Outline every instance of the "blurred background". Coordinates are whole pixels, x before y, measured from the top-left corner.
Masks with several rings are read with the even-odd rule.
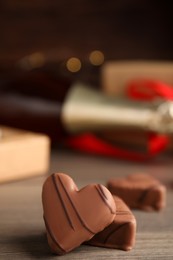
[[[9,0],[5,1],[1,0],[0,5],[0,19],[1,41],[0,49],[1,65],[14,65],[15,62],[25,56],[37,52],[41,52],[58,61],[74,56],[87,60],[90,52],[96,49],[102,50],[106,59],[166,59],[171,60],[173,57],[173,53],[172,24],[173,26],[171,7],[167,2],[149,1],[145,0],[139,1],[136,0],[116,1],[109,0],[104,3],[96,0],[92,1],[88,0],[58,1],[39,0],[35,1],[23,0],[24,1],[16,0],[15,1]]]
[[[128,71],[131,66],[130,62],[137,62],[132,73],[135,77],[135,71],[138,66],[138,62],[145,62],[145,70],[150,62],[154,62],[155,70],[159,69],[154,75],[155,81],[160,73],[164,71],[166,82],[169,70],[169,79],[167,83],[173,84],[173,69],[172,65],[173,53],[173,23],[171,6],[169,2],[127,0],[117,1],[109,0],[103,3],[97,0],[50,1],[44,0],[31,1],[27,0],[0,0],[0,7],[0,124],[43,133],[49,135],[53,141],[59,141],[67,134],[61,121],[61,112],[63,103],[70,86],[77,81],[84,82],[101,92],[109,93],[103,85],[103,71],[108,62],[113,61],[112,68],[119,68],[118,62],[125,62],[126,66],[121,68],[121,79],[123,79],[123,72],[124,68]],[[147,137],[141,132],[130,132],[126,128],[124,134],[121,130],[117,135],[116,142],[120,140],[123,145],[138,144],[145,146]],[[112,142],[115,135],[108,131],[103,137]],[[110,83],[113,79],[107,71],[106,76]],[[162,70],[162,62],[169,66]],[[140,76],[143,75],[143,67],[141,67]],[[146,72],[143,77],[147,77]]]
[[[0,66],[1,76],[8,69],[14,69],[17,64],[25,57],[36,53],[39,60],[37,66],[45,65],[46,62],[60,62],[65,61],[71,57],[76,57],[85,63],[89,63],[89,56],[93,50],[99,50],[104,53],[105,60],[128,60],[134,59],[161,60],[172,60],[173,56],[173,43],[172,30],[173,26],[172,11],[170,3],[166,2],[150,1],[145,0],[139,1],[135,0],[115,1],[109,0],[104,3],[96,0],[92,1],[88,0],[60,1],[39,0],[35,1],[24,0],[6,1],[0,0],[0,29],[1,33],[0,50]]]

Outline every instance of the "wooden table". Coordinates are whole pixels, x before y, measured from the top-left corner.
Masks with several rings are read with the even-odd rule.
[[[43,182],[46,176],[0,185],[0,259],[55,259],[56,257],[51,254],[47,244],[45,233],[45,229],[42,216],[41,191]],[[126,252],[118,250],[85,246],[81,246],[72,252],[64,256],[60,257],[60,259],[137,259],[173,259],[173,189],[169,187],[167,195],[167,206],[161,213],[148,213],[140,211],[133,211],[136,217],[138,226],[137,229],[136,246],[130,251]],[[171,158],[163,159],[159,159],[153,162],[147,163],[134,163],[105,158],[91,156],[78,153],[74,153],[67,151],[58,151],[54,150],[52,153],[49,173],[56,172],[62,172],[70,174],[74,179],[79,187],[92,182],[98,182],[104,184],[111,176],[124,176],[130,173],[139,172],[144,172],[152,174],[171,186],[173,182],[173,161]]]

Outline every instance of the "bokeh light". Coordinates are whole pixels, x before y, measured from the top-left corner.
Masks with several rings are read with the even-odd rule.
[[[24,57],[20,60],[18,64],[22,69],[26,70],[30,70],[42,67],[43,66],[44,66],[46,61],[45,56],[43,53],[39,52],[34,52],[36,53],[33,53]]]
[[[81,66],[81,62],[78,58],[74,57],[72,57],[68,59],[66,63],[66,66],[69,71],[74,73],[79,71],[80,70],[82,65]]]
[[[100,50],[94,50],[96,51],[92,51],[89,56],[89,59],[92,65],[99,66],[103,64],[104,60],[104,56],[103,52],[99,51]]]

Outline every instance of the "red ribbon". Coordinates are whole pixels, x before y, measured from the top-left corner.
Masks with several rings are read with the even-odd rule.
[[[140,100],[149,101],[154,99],[158,97],[160,97],[166,100],[173,100],[173,87],[169,86],[169,85],[162,82],[153,80],[140,79],[138,80],[134,80],[129,83],[127,90],[127,94],[129,97],[130,98]]]
[[[97,137],[93,134],[89,133],[84,134],[73,137],[70,137],[67,141],[68,146],[89,153],[107,156],[118,158],[138,161],[142,161],[147,160],[155,156],[165,150],[169,142],[168,136],[159,134],[152,133],[148,133],[147,152],[145,153],[140,153],[138,152],[125,150],[108,143]],[[129,98],[141,100],[145,101],[152,100],[155,98],[160,97],[166,100],[173,100],[173,88],[166,84],[158,81],[152,80],[141,79],[139,80],[134,80],[129,83],[127,90],[127,94]]]
[[[148,143],[148,151],[146,154],[142,153],[134,152],[122,149],[114,146],[100,139],[93,134],[88,133],[79,136],[73,137],[68,140],[68,145],[73,148],[78,149],[78,150],[90,153],[95,154],[113,157],[124,159],[139,161],[142,161],[147,160],[164,150],[167,145],[169,140],[168,140],[167,136],[161,135],[158,136],[153,134],[149,134]]]

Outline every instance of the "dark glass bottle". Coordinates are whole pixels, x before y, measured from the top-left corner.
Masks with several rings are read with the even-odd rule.
[[[32,71],[19,76],[14,79],[0,85],[0,124],[27,130],[44,133],[49,135],[53,139],[51,140],[57,141],[67,135],[67,133],[64,128],[61,122],[61,110],[64,99],[72,82],[66,78],[60,77],[55,77],[54,75],[44,72],[36,71]]]

